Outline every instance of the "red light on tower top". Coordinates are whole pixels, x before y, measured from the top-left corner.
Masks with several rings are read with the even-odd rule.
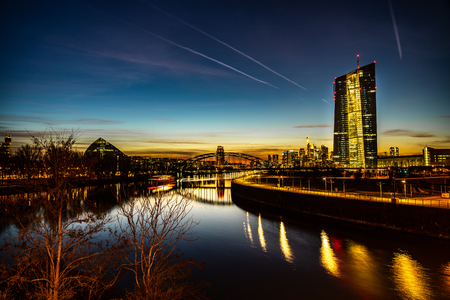
[[[357,56],[357,69],[361,68],[359,66],[359,53]]]

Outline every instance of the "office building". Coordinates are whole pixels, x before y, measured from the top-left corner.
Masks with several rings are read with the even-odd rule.
[[[341,167],[360,168],[377,168],[377,135],[376,102],[375,67],[375,62],[359,68],[359,57],[358,62],[357,69],[339,77],[335,77],[334,88],[335,114],[334,127],[334,141],[333,158],[337,166]]]
[[[390,156],[399,156],[399,148],[397,147],[390,147]]]
[[[427,166],[433,166],[431,167],[440,166],[450,166],[450,149],[437,149],[430,147],[426,147],[423,149],[423,153],[424,165]]]
[[[12,138],[11,140],[11,135],[6,135],[5,137],[5,141],[4,143],[0,143],[0,167],[2,174],[6,168],[8,168],[11,155],[11,144]]]

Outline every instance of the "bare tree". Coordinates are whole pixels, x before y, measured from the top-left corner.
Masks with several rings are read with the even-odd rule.
[[[38,175],[40,165],[42,157],[42,150],[40,146],[36,144],[31,145],[27,144],[22,146],[12,155],[12,159],[14,170],[24,177],[25,175],[27,179],[30,180]]]
[[[187,198],[161,194],[155,197],[131,198],[126,202],[120,204],[119,236],[121,240],[126,241],[128,251],[123,251],[125,261],[124,268],[133,274],[135,285],[134,292],[127,295],[129,299],[203,299],[207,297],[200,290],[206,284],[196,282],[192,275],[192,268],[198,268],[202,270],[204,264],[183,258],[177,246],[180,241],[191,241],[195,240],[193,228],[197,225],[189,214],[191,210],[190,202]]]
[[[3,292],[2,296],[32,299],[71,299],[78,297],[89,299],[100,296],[105,290],[113,285],[117,277],[108,278],[113,268],[112,262],[119,246],[99,237],[107,229],[106,225],[111,222],[113,218],[85,210],[86,201],[80,201],[74,192],[75,185],[80,179],[80,173],[84,173],[82,156],[72,149],[76,139],[76,132],[63,133],[51,132],[33,139],[34,147],[24,149],[42,149],[42,163],[48,177],[45,181],[28,181],[28,188],[34,190],[37,196],[28,201],[16,201],[10,204],[9,210],[14,216],[18,232],[11,235],[3,242],[10,263],[3,265],[0,271],[0,287]]]

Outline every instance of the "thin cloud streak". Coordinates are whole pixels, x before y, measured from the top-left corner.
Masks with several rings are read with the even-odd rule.
[[[89,116],[89,115],[84,113],[72,110],[63,109],[58,107],[52,106],[46,104],[35,102],[24,100],[23,101],[27,103],[39,105],[52,108],[64,111],[80,114]]]
[[[324,128],[331,127],[331,125],[323,124],[319,125],[307,125],[293,126],[293,128]]]
[[[402,51],[399,36],[396,21],[393,9],[392,1],[390,0],[387,2],[389,3],[389,7],[392,20],[394,29],[394,31],[397,43],[400,59],[401,61],[402,59]]]
[[[389,130],[382,133],[382,134],[392,136],[405,136],[421,138],[435,137],[437,135],[433,134],[420,132],[415,132],[410,130],[398,129],[392,129],[394,130]]]
[[[170,122],[178,122],[178,120],[170,119],[166,118],[162,118],[158,117],[154,119],[156,120]]]
[[[211,35],[192,25],[176,17],[169,13],[154,5],[147,2],[146,3],[148,4],[159,11],[180,22],[192,28],[197,31],[214,40],[223,45],[236,52],[249,59],[263,67],[271,72],[284,79],[305,90],[307,90],[307,89],[295,82],[278,73],[262,63],[250,56],[242,52],[228,44]]]
[[[269,83],[254,77],[220,61],[203,54],[194,50],[176,43],[163,37],[149,31],[131,23],[114,16],[90,6],[82,3],[81,4],[103,14],[107,15],[112,18],[127,25],[131,26],[154,37],[164,41],[175,46],[188,51],[197,55],[205,58],[232,70],[253,80],[267,85],[272,87],[276,89],[280,89],[279,88]]]

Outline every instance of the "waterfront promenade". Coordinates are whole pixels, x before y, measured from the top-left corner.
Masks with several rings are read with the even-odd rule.
[[[381,192],[381,198],[379,192],[361,190],[357,192],[331,191],[332,187],[330,185],[330,190],[311,189],[307,186],[299,187],[301,186],[286,185],[264,182],[264,179],[257,175],[253,175],[234,180],[240,184],[255,187],[262,189],[284,191],[301,194],[348,199],[399,204],[404,205],[410,205],[442,208],[446,209],[450,209],[450,199],[439,196],[434,196],[406,197],[401,193],[396,194],[395,199],[392,193]],[[271,176],[272,179],[279,177]],[[284,178],[288,178],[285,175]]]
[[[354,181],[350,192],[325,191],[325,180],[318,178],[305,178],[308,182],[307,187],[294,186],[296,181],[292,180],[290,185],[284,185],[290,178],[283,176],[283,180],[271,177],[269,178],[254,176],[237,179],[232,182],[231,192],[233,201],[239,205],[256,207],[283,214],[295,214],[300,218],[305,214],[358,224],[442,238],[450,240],[450,200],[433,197],[405,198],[397,193],[395,198],[377,196],[373,191],[355,190],[359,186],[364,187],[364,182]],[[318,188],[323,181],[324,190]],[[381,195],[390,196],[389,192]]]

